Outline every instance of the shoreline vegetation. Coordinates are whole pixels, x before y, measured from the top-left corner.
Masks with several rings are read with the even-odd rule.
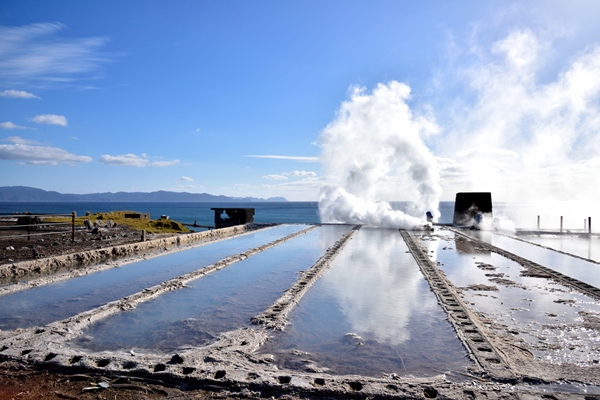
[[[105,224],[126,226],[138,231],[145,231],[151,233],[161,234],[166,233],[188,233],[192,231],[180,222],[161,217],[154,220],[150,219],[148,214],[141,213],[136,211],[124,211],[103,212],[80,216],[75,216],[75,226],[80,227],[90,224],[98,226],[105,226]],[[43,218],[45,222],[71,222],[71,218],[67,217],[58,217],[56,218]],[[149,218],[144,218],[147,214]]]

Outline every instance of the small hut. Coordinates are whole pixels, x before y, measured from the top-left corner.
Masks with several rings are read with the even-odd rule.
[[[255,208],[210,208],[215,211],[215,217],[214,219],[216,228],[221,228],[252,223],[254,219]]]
[[[491,193],[487,192],[460,192],[456,194],[454,213],[453,224],[461,226],[477,226],[485,219],[492,220],[492,202]]]

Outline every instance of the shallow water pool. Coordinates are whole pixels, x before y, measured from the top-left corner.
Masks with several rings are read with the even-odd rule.
[[[174,351],[183,347],[199,347],[213,342],[220,333],[250,325],[250,317],[262,312],[296,281],[298,272],[310,268],[351,226],[333,226],[323,226],[208,275],[189,283],[187,288],[163,294],[157,298],[141,304],[136,309],[110,316],[90,326],[81,337],[73,341],[70,345],[94,351],[128,349],[132,348],[166,352]]]
[[[261,349],[262,353],[274,354],[279,365],[286,368],[309,371],[326,371],[336,374],[358,374],[378,377],[383,372],[401,375],[430,376],[450,371],[464,371],[470,363],[463,347],[410,253],[398,230],[372,229],[362,227],[334,260],[330,267],[302,299],[289,316],[289,323],[283,332],[273,334],[273,338]]]
[[[234,255],[265,244],[307,228],[307,225],[283,225],[275,227],[173,253],[78,277],[6,295],[0,297],[0,329],[9,330],[44,325],[79,313],[132,294],[165,281],[212,264],[228,256]]]

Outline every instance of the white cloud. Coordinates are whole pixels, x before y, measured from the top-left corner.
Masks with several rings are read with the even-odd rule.
[[[0,128],[3,129],[16,129],[18,130],[23,129],[27,129],[26,127],[14,124],[13,122],[7,121],[8,122],[4,122],[0,123]]]
[[[178,161],[180,160],[173,160],[169,161],[156,161],[150,162],[150,166],[159,167],[166,167],[174,165],[180,162]]]
[[[518,158],[519,154],[514,151],[499,148],[487,147],[479,147],[475,148],[469,148],[462,150],[458,151],[456,154],[458,157],[463,158],[474,156],[481,157],[490,157],[506,159]]]
[[[57,83],[71,82],[79,79],[88,78],[89,74],[99,69],[102,64],[108,62],[109,58],[106,54],[102,54],[100,50],[107,42],[106,38],[98,37],[76,38],[61,38],[57,34],[64,29],[65,25],[54,23],[39,23],[16,27],[0,26],[0,80],[14,84],[20,84],[32,82],[40,82],[53,85]]]
[[[267,189],[273,193],[281,196],[285,196],[285,193],[291,193],[291,191],[308,192],[316,192],[322,187],[323,183],[322,179],[310,177],[302,179],[291,181],[287,181],[279,183],[267,184],[262,184],[261,187]]]
[[[600,157],[600,45],[590,46],[573,55],[561,54],[557,60],[550,63],[556,55],[557,32],[550,30],[514,29],[492,43],[481,43],[471,65],[458,71],[458,79],[448,78],[448,82],[465,84],[468,89],[454,104],[444,104],[444,110],[451,110],[443,135],[437,138],[436,154],[453,161],[444,163],[440,171],[445,191],[483,190],[490,191],[507,201],[527,199],[531,201],[569,196],[575,199],[579,196],[598,197],[592,193],[600,184],[598,169],[595,164],[587,161]]]
[[[318,162],[318,157],[295,156],[291,156],[271,155],[246,155],[245,157],[257,158],[272,159],[289,160],[293,161],[308,162]]]
[[[140,156],[130,153],[128,154],[119,155],[115,156],[107,155],[102,155],[100,158],[100,162],[105,164],[114,165],[124,166],[143,167],[164,167],[173,165],[178,163],[180,160],[164,161],[151,161],[147,155],[143,152]]]
[[[62,116],[63,115],[49,114],[42,114],[44,115],[39,115],[35,116],[32,120],[37,123],[40,124],[44,124],[57,125],[65,127],[69,126],[66,117]]]
[[[48,165],[71,164],[91,162],[93,158],[86,156],[79,156],[62,149],[40,144],[18,137],[10,137],[4,140],[14,143],[7,145],[0,145],[0,160],[23,161],[27,164],[32,165]]]
[[[181,177],[176,180],[178,181],[193,182],[194,180],[193,178],[185,176],[181,176]]]
[[[39,99],[41,98],[31,93],[25,91],[15,90],[5,90],[1,92],[0,93],[0,97],[19,98],[25,98],[23,99],[30,98]]]
[[[39,143],[33,140],[25,139],[19,136],[13,136],[3,139],[3,141],[5,141],[10,142],[16,144],[30,144],[35,145],[39,144]]]
[[[315,177],[317,174],[315,172],[309,171],[303,171],[295,170],[291,172],[286,174],[286,175],[291,176],[310,177]]]
[[[288,179],[287,176],[280,174],[272,174],[270,175],[266,175],[262,177],[263,179],[276,180],[284,180]]]
[[[287,178],[291,176],[296,177],[314,177],[317,175],[315,172],[309,171],[305,171],[293,170],[295,171],[278,174],[272,174],[263,176],[263,179],[276,180],[284,180],[289,179]]]

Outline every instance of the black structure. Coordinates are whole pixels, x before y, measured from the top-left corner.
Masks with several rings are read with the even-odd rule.
[[[252,223],[254,220],[255,208],[210,208],[215,211],[215,228],[221,228]],[[227,214],[225,218],[223,214]]]
[[[492,200],[490,192],[461,192],[456,194],[454,213],[453,224],[462,226],[469,225],[476,226],[481,222],[483,218],[492,220]]]

